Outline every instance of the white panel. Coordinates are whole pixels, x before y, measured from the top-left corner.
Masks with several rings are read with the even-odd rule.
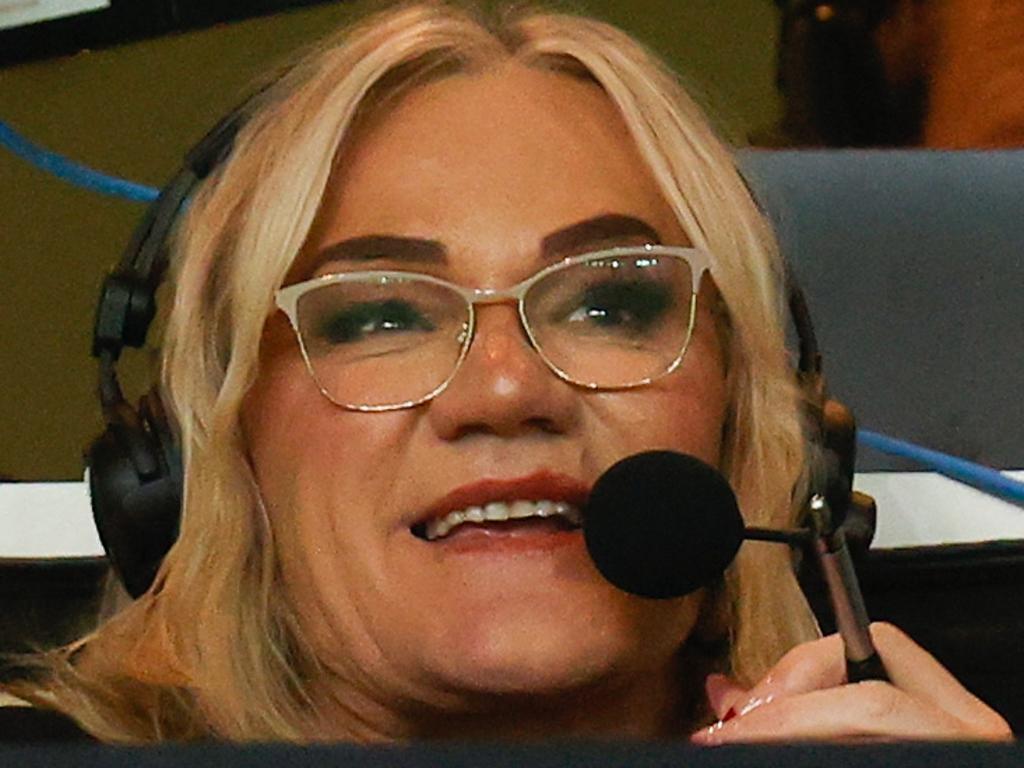
[[[938,474],[923,472],[878,472],[858,474],[854,482],[855,488],[875,497],[878,507],[878,522],[872,548],[890,548],[1012,539],[1024,539],[1024,507],[998,499]],[[1002,474],[1024,481],[1024,471],[1009,471]]]
[[[49,20],[110,7],[109,0],[0,0],[0,30]]]
[[[93,521],[86,482],[66,482],[62,483],[0,483],[0,558],[80,557],[102,555],[103,551]]]

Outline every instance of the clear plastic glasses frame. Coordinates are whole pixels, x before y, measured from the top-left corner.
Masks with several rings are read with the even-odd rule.
[[[444,391],[457,374],[473,342],[476,326],[476,306],[515,302],[522,328],[533,349],[556,376],[569,383],[586,389],[603,390],[629,389],[646,385],[676,370],[682,362],[693,333],[696,318],[697,296],[704,273],[709,270],[709,256],[700,249],[673,246],[643,245],[611,248],[568,258],[544,268],[528,278],[506,289],[467,288],[427,274],[401,271],[365,271],[328,274],[281,288],[274,293],[277,307],[286,314],[296,335],[307,370],[323,395],[333,403],[345,409],[366,412],[383,412],[413,407],[429,401]],[[439,383],[423,395],[393,403],[371,404],[341,401],[329,391],[318,374],[301,327],[299,304],[305,294],[339,283],[366,283],[383,285],[390,281],[400,283],[423,282],[460,295],[466,304],[465,323],[458,337],[461,347],[449,374]],[[535,285],[557,273],[582,264],[592,263],[599,266],[617,266],[617,259],[678,259],[686,264],[690,273],[689,304],[686,312],[687,328],[678,349],[661,370],[637,379],[610,386],[574,377],[552,359],[539,341],[526,311],[526,296]]]

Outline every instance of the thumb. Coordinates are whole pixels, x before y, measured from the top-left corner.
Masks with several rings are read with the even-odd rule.
[[[726,675],[715,673],[708,675],[705,681],[705,688],[709,705],[719,720],[728,720],[730,711],[735,712],[735,708],[749,697],[749,692]]]

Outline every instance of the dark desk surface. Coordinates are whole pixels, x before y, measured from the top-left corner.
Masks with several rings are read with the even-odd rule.
[[[775,747],[746,746],[703,749],[682,745],[602,743],[526,747],[510,745],[474,746],[416,746],[364,748],[347,745],[307,747],[292,747],[275,745],[234,747],[225,745],[142,748],[86,747],[43,747],[0,750],[0,765],[21,768],[60,768],[64,766],[163,768],[182,766],[189,768],[278,768],[340,766],[352,768],[387,766],[391,768],[437,768],[444,766],[463,768],[503,768],[522,765],[531,768],[598,768],[605,766],[620,768],[677,768],[778,766],[786,768],[837,768],[861,766],[897,766],[901,768],[964,768],[971,765],[995,768],[1024,766],[1024,745],[922,744],[876,745],[847,747],[815,745]]]

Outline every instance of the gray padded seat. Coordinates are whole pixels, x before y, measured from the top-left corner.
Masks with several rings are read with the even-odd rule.
[[[825,358],[825,368],[833,394],[852,408],[860,425],[1000,468],[1024,468],[1024,165],[1024,151],[976,152],[903,151],[753,151],[742,153],[741,164],[751,186],[775,222],[785,252],[797,272],[808,299]],[[863,450],[857,467],[862,470],[915,468],[898,460]]]

